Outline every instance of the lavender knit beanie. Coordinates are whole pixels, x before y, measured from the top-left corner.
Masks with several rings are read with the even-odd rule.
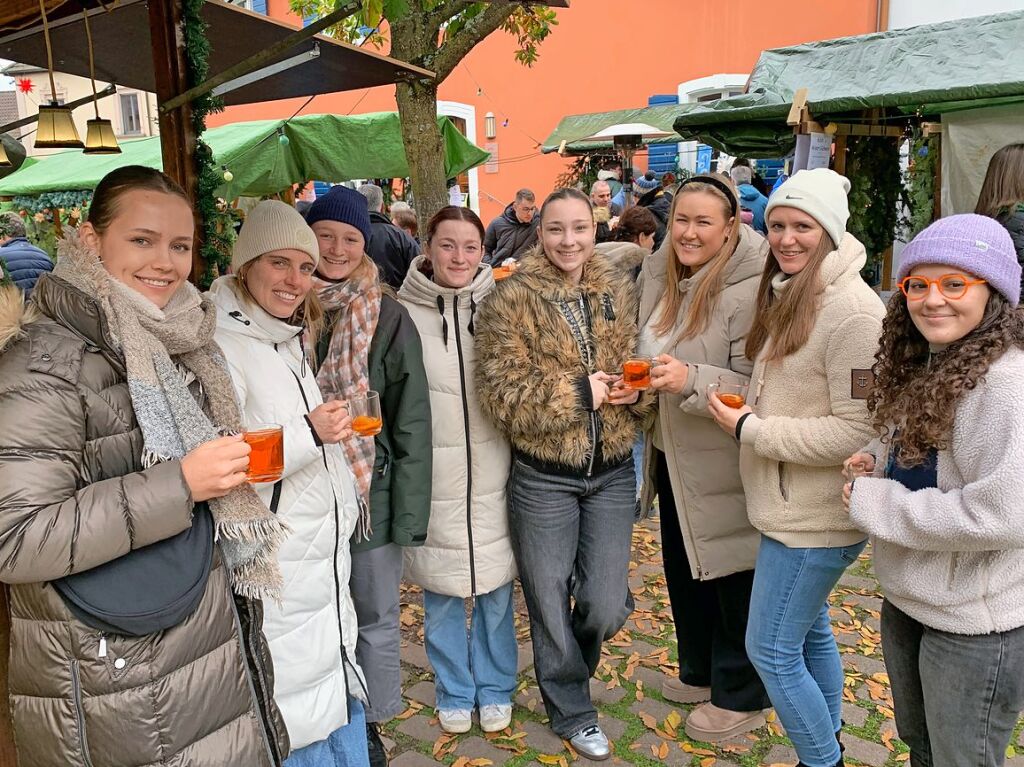
[[[992,218],[974,214],[959,214],[940,219],[919,233],[902,251],[897,276],[897,282],[912,273],[916,267],[932,264],[944,265],[984,279],[992,289],[1000,293],[1015,307],[1019,304],[1021,289],[1021,269],[1011,237],[1005,228]]]

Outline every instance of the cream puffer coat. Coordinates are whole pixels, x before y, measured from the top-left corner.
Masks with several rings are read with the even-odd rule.
[[[510,537],[505,489],[510,467],[510,449],[507,441],[480,411],[474,381],[476,353],[472,331],[474,311],[495,285],[490,266],[482,265],[472,283],[460,290],[439,287],[426,272],[429,268],[425,256],[415,259],[398,294],[417,327],[423,346],[432,420],[433,461],[431,511],[425,546],[405,550],[405,578],[437,594],[465,597],[488,593],[516,578],[516,572]]]
[[[723,375],[747,379],[754,364],[744,356],[746,337],[753,320],[757,289],[768,249],[764,238],[746,225],[741,225],[739,243],[722,275],[722,286],[707,328],[693,338],[679,339],[697,289],[706,274],[706,268],[679,283],[683,298],[675,328],[670,331],[664,347],[654,349],[640,348],[643,355],[667,353],[688,365],[687,381],[681,394],[662,392],[658,394],[658,419],[672,487],[656,487],[651,429],[645,452],[643,509],[649,508],[655,493],[672,493],[693,578],[705,581],[754,568],[760,539],[759,533],[750,525],[739,467],[739,447],[734,437],[723,432],[708,412],[707,387]],[[665,293],[667,260],[675,257],[669,237],[659,250],[644,261],[640,278],[640,324],[644,326],[660,321],[660,301]]]
[[[740,465],[750,521],[763,534],[787,546],[812,548],[849,546],[866,538],[851,522],[842,502],[842,462],[872,437],[872,430],[863,391],[869,380],[885,311],[877,294],[864,281],[859,273],[867,261],[864,246],[847,232],[837,249],[826,256],[820,267],[821,290],[819,311],[809,338],[798,351],[780,360],[766,361],[763,351],[755,363],[747,402],[755,411],[742,425]],[[778,292],[789,286],[776,274],[774,289]]]
[[[283,716],[294,750],[320,741],[348,722],[348,694],[366,702],[363,682],[354,656],[359,627],[348,585],[351,569],[350,540],[359,514],[353,476],[339,445],[318,446],[305,415],[322,403],[322,397],[300,343],[301,330],[273,317],[254,304],[239,301],[234,275],[218,278],[208,294],[219,311],[215,338],[227,357],[245,424],[279,423],[284,429],[284,470],[277,507],[272,507],[274,482],[255,485],[259,495],[290,529],[278,552],[284,584],[280,603],[265,602],[264,628],[276,672],[274,696]]]

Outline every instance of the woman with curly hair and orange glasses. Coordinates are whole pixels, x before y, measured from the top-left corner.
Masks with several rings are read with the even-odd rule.
[[[900,737],[910,746],[912,766],[991,767],[1001,764],[1024,703],[1024,439],[1024,324],[1018,309],[1021,271],[1009,233],[993,219],[968,213],[942,219],[921,232],[904,250],[898,274],[901,292],[891,298],[874,369],[875,383],[867,403],[880,437],[846,461],[846,497],[852,522],[873,537],[875,568],[886,595],[882,610],[882,640]]]

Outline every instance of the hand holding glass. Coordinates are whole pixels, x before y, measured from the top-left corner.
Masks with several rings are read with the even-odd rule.
[[[749,384],[747,380],[735,376],[721,375],[716,383],[708,384],[708,398],[713,394],[717,394],[719,401],[728,407],[735,409],[741,408],[745,405]]]
[[[349,411],[352,418],[352,429],[359,435],[363,437],[372,437],[380,433],[382,429],[382,419],[378,391],[369,391],[364,394],[358,394],[349,399]]]

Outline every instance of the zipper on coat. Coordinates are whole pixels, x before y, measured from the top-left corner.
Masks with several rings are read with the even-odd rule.
[[[472,469],[473,471],[469,410],[466,392],[466,378],[464,357],[461,342],[461,336],[458,312],[459,298],[457,294],[453,303],[453,318],[460,376],[460,390],[463,413],[467,468],[466,515],[466,521],[468,537],[471,595],[475,598],[477,593],[472,516]]]
[[[334,592],[337,623],[339,634],[339,644],[343,662],[342,677],[345,695],[346,719],[351,720],[351,713],[348,706],[349,688],[345,665],[349,663],[344,643],[344,633],[341,614],[340,591],[341,580],[338,570],[337,562],[340,545],[340,521],[338,500],[326,455],[326,446],[320,446],[322,459],[334,499],[333,512],[335,528],[334,541],[334,550],[332,558],[332,568],[335,586]],[[297,374],[289,367],[295,379],[307,413],[310,412],[309,401],[302,386],[301,380]],[[367,704],[370,698],[367,693]]]
[[[246,633],[242,630],[241,621],[233,593],[229,585],[226,589],[226,596],[230,604],[242,652],[243,672],[250,691],[254,714],[259,721],[270,763],[274,765],[282,765],[285,757],[280,753],[279,736],[276,725],[270,713],[270,707],[273,701],[273,691],[267,681],[266,671],[259,653],[259,635],[251,630],[252,626],[255,622],[250,615],[250,632]],[[250,658],[262,689],[269,700],[262,709],[250,672],[247,657]]]
[[[79,735],[79,744],[82,755],[82,761],[85,767],[93,767],[89,753],[88,741],[85,726],[85,720],[80,677],[79,661],[74,658],[71,662],[71,673],[73,700]]]
[[[591,448],[587,471],[587,478],[592,477],[598,445],[597,440],[597,412],[592,410],[589,414],[589,427],[591,442]]]

